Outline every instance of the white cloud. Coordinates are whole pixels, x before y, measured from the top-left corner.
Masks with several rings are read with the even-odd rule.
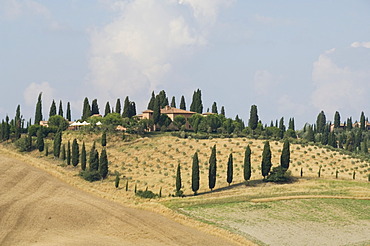
[[[51,18],[51,14],[49,10],[43,5],[35,1],[31,0],[20,1],[18,0],[3,0],[0,7],[0,10],[5,17],[7,19],[11,20],[16,19],[22,16],[23,15],[34,15],[43,17],[49,19]]]
[[[198,49],[206,45],[208,36],[203,24],[207,18],[214,22],[220,7],[225,3],[232,2],[227,0],[197,1],[184,0],[179,2],[174,0],[135,0],[128,2],[105,0],[102,2],[112,10],[117,11],[118,15],[113,21],[102,28],[98,28],[90,31],[90,40],[91,44],[89,65],[90,69],[90,80],[102,98],[111,98],[129,95],[136,100],[143,98],[147,99],[150,94],[151,90],[156,90],[167,82],[165,76],[172,71],[177,60],[185,59]],[[189,10],[193,15],[189,15]]]
[[[312,81],[315,88],[312,97],[312,104],[319,110],[323,110],[327,112],[334,112],[337,110],[343,110],[350,113],[357,112],[361,112],[368,103],[368,96],[370,92],[370,86],[369,82],[370,74],[370,70],[358,70],[349,66],[338,66],[330,56],[334,51],[332,52],[326,52],[320,55],[317,61],[313,63]]]
[[[272,75],[269,71],[265,70],[257,70],[255,73],[253,82],[255,91],[260,95],[266,96],[267,95],[271,94],[271,92],[275,90],[275,86],[279,83],[279,79],[275,76]]]
[[[44,112],[49,109],[50,106],[53,99],[54,94],[54,90],[50,85],[48,82],[44,82],[40,83],[32,83],[24,90],[23,94],[25,102],[28,107],[31,107],[36,105],[38,96],[41,91],[42,94],[43,110]]]
[[[366,48],[370,48],[370,42],[353,42],[351,45],[351,47],[355,48],[359,48],[361,47]]]

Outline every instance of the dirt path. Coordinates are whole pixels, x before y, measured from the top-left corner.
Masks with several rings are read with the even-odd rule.
[[[84,192],[72,187],[43,171],[30,166],[23,162],[0,154],[0,245],[134,245],[233,245],[228,240],[201,232],[193,228],[185,226],[159,214],[147,211],[125,207]]]

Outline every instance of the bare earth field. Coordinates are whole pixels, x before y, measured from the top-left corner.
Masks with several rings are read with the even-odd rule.
[[[0,245],[134,245],[232,245],[232,242],[219,237],[202,232],[174,221],[162,215],[148,211],[127,207],[95,196],[72,187],[43,171],[30,166],[26,163],[1,154],[0,174]]]

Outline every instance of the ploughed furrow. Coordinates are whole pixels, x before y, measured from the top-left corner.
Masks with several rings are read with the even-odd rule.
[[[213,245],[232,245],[232,241],[202,232],[174,221],[162,215],[143,210],[125,207],[121,205],[95,196],[77,189],[51,176],[45,172],[30,166],[24,162],[5,156],[1,156],[0,167],[0,245]]]

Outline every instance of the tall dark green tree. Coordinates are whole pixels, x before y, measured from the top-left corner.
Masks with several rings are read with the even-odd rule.
[[[247,181],[250,179],[251,175],[251,150],[249,146],[250,145],[248,145],[245,152],[244,163],[244,180]]]
[[[43,131],[42,127],[40,127],[37,132],[37,137],[36,146],[40,153],[41,152],[44,150],[45,143],[44,145],[44,140]]]
[[[92,101],[91,112],[92,115],[99,114],[99,108],[98,104],[97,99],[95,99]]]
[[[61,159],[64,161],[66,160],[66,153],[65,144],[62,144],[60,158]]]
[[[61,99],[59,103],[58,115],[62,116],[63,118],[64,115],[62,101]]]
[[[289,168],[290,160],[290,143],[288,139],[287,138],[284,142],[283,147],[281,154],[280,163],[281,167],[287,170]]]
[[[104,131],[102,135],[101,143],[104,148],[107,144],[107,140],[106,131]]]
[[[20,138],[21,136],[22,121],[21,116],[20,109],[20,105],[18,105],[16,111],[16,113],[14,121],[15,133],[14,135],[16,140]]]
[[[40,93],[38,97],[38,100],[36,105],[35,116],[35,122],[33,123],[38,124],[39,124],[40,120],[41,122],[43,118],[42,111],[42,93]]]
[[[271,156],[272,158],[271,151],[269,141],[266,141],[264,145],[264,147],[262,155],[261,169],[262,175],[264,178],[265,179],[268,175],[271,169],[272,164],[271,161]]]
[[[307,125],[306,128],[306,130],[305,139],[310,142],[314,142],[315,140],[314,133],[311,125]]]
[[[168,96],[167,98],[166,93],[163,89],[162,91],[160,91],[158,95],[160,108],[164,108],[165,106],[169,105]]]
[[[55,136],[54,139],[53,147],[53,151],[54,157],[59,158],[60,154],[60,152],[62,141],[62,132],[60,131],[58,131]]]
[[[365,117],[364,112],[361,112],[360,121],[360,126],[361,130],[365,130],[366,128]]]
[[[67,105],[66,119],[69,121],[71,121],[71,109],[70,102],[68,102]]]
[[[154,110],[154,102],[156,97],[154,91],[153,91],[151,95],[151,98],[148,104],[147,109],[152,110]]]
[[[214,145],[212,149],[212,150],[209,161],[209,187],[211,190],[212,191],[215,186],[216,182],[217,166],[216,148],[216,145]]]
[[[103,149],[100,156],[99,167],[99,172],[102,178],[105,179],[107,177],[108,171],[108,159],[106,151],[106,149]]]
[[[83,103],[83,111],[82,118],[80,119],[85,120],[88,118],[92,115],[91,110],[91,109],[88,98],[86,96]]]
[[[176,108],[176,103],[175,96],[173,96],[171,101],[171,105],[170,106],[174,108]]]
[[[321,111],[317,117],[316,124],[318,134],[319,133],[323,133],[325,131],[326,121],[326,117],[324,111]]]
[[[334,117],[334,128],[339,128],[340,126],[340,113],[337,111],[336,110]]]
[[[9,123],[9,118],[7,114],[5,121],[4,134],[4,140],[9,140],[10,138],[10,133],[11,127]]]
[[[78,165],[80,157],[79,148],[79,147],[78,143],[76,139],[74,139],[72,143],[72,164],[74,167]]]
[[[295,131],[295,122],[294,118],[290,118],[289,122],[289,126],[288,129]]]
[[[217,114],[218,114],[217,104],[215,101],[212,106],[212,111],[210,112]]]
[[[198,154],[196,151],[193,157],[192,168],[192,190],[194,193],[194,195],[196,195],[198,190],[199,190],[199,179],[200,181],[199,172],[199,163]]]
[[[130,106],[130,101],[128,96],[125,98],[123,112],[122,117],[125,118],[130,118],[130,112],[129,114]]]
[[[157,95],[154,102],[153,113],[153,118],[154,124],[158,124],[160,117],[161,113],[160,112],[160,105],[159,98]]]
[[[71,146],[70,141],[68,141],[67,146],[67,159],[66,157],[67,161],[67,165],[70,165],[71,163]]]
[[[352,130],[353,128],[352,117],[351,117],[347,119],[346,129],[348,130]]]
[[[233,178],[233,156],[231,152],[228,159],[227,168],[227,181],[230,187],[231,182],[232,184]]]
[[[109,102],[108,100],[105,106],[105,110],[104,117],[111,113],[111,108]]]
[[[92,171],[97,171],[99,166],[99,161],[98,156],[99,156],[98,152],[95,147],[95,142],[94,142],[92,147],[90,151],[89,160],[89,170]]]
[[[197,112],[197,113],[202,114],[203,112],[203,107],[201,95],[201,90],[199,89],[196,90],[198,91],[194,91],[192,101],[190,108],[190,111]]]
[[[221,110],[220,114],[224,116],[225,116],[225,109],[223,105],[221,108]]]
[[[255,130],[257,128],[259,117],[258,119],[257,107],[256,105],[252,105],[250,111],[250,115],[249,122],[248,126],[253,130]]]
[[[176,195],[178,196],[182,195],[181,189],[182,185],[181,174],[181,168],[179,163],[177,167],[176,180]]]
[[[83,141],[81,152],[81,168],[84,172],[86,169],[86,160],[87,162],[86,153],[86,149],[85,144]]]
[[[284,135],[286,128],[284,124],[284,117],[282,117],[279,122],[280,136],[281,139],[282,137],[283,139]]]
[[[119,114],[121,114],[121,109],[122,111],[121,106],[121,102],[119,98],[117,98],[115,109],[115,112]]]
[[[186,107],[185,98],[183,95],[181,98],[180,105],[180,109],[185,110],[186,110]]]
[[[331,146],[335,148],[337,148],[337,141],[336,136],[334,132],[330,132],[328,138],[328,145]]]
[[[55,101],[53,100],[51,105],[49,113],[49,117],[51,117],[55,115],[56,115],[57,111]]]

